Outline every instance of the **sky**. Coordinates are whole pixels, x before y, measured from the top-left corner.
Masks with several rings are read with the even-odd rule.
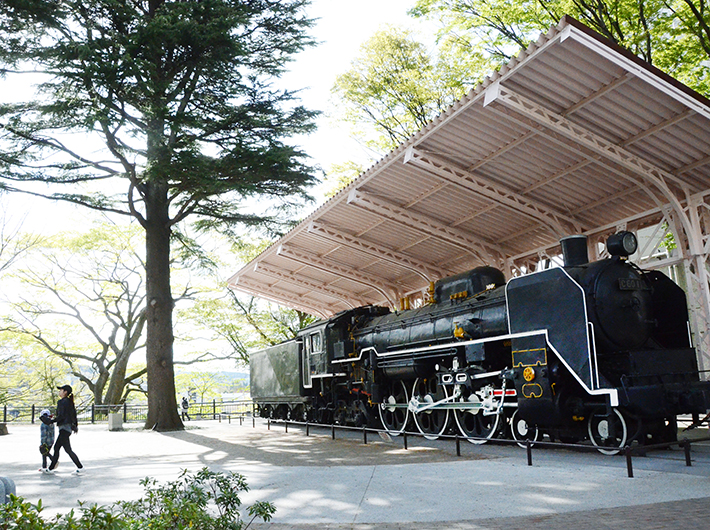
[[[360,162],[371,161],[371,154],[348,136],[348,125],[339,126],[328,115],[335,108],[330,93],[337,76],[348,70],[352,61],[359,53],[361,45],[377,31],[387,25],[407,28],[422,33],[423,23],[407,15],[407,10],[414,6],[415,0],[361,0],[357,2],[348,2],[344,0],[313,0],[309,12],[310,17],[319,18],[311,33],[321,44],[298,55],[282,81],[290,89],[304,88],[300,95],[305,107],[325,112],[318,120],[318,131],[305,140],[303,146],[316,163],[324,169],[333,164],[352,160]]]
[[[299,141],[303,149],[311,158],[311,163],[326,170],[332,164],[353,161],[368,166],[375,162],[365,148],[349,137],[347,125],[340,126],[328,116],[334,108],[332,103],[330,91],[338,75],[348,70],[352,60],[357,56],[361,45],[377,31],[387,25],[404,27],[418,31],[421,36],[422,22],[407,15],[407,10],[414,6],[415,0],[361,0],[354,2],[343,0],[313,0],[307,10],[308,16],[317,20],[310,33],[319,44],[296,55],[289,66],[289,71],[279,80],[282,87],[292,91],[299,90],[300,101],[306,108],[323,112],[317,121],[317,131]],[[85,223],[86,209],[55,203],[27,196],[15,195],[9,201],[7,197],[0,202],[0,207],[7,210],[13,219],[24,218],[23,228],[44,233],[52,233],[58,230],[78,229]],[[7,96],[8,88],[5,81],[0,83],[0,92]],[[314,194],[319,202],[323,201],[317,189]]]

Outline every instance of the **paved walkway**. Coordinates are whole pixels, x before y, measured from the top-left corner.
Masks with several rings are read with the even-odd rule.
[[[255,524],[250,528],[275,530],[320,528],[365,530],[430,529],[470,530],[507,529],[602,529],[649,530],[665,528],[705,528],[710,520],[710,445],[695,444],[692,467],[686,467],[683,451],[662,451],[634,461],[634,478],[628,478],[625,458],[547,449],[534,450],[532,466],[528,466],[525,451],[515,446],[475,445],[462,443],[460,458],[452,441],[433,443],[411,437],[406,451],[400,438],[388,443],[371,434],[366,446],[360,433],[338,434],[338,440],[332,442],[329,430],[312,429],[310,437],[292,427],[287,434],[283,426],[232,422],[198,421],[189,423],[186,431],[160,434],[131,426],[120,432],[109,432],[106,425],[82,425],[71,443],[87,469],[85,475],[73,476],[74,465],[63,453],[56,475],[39,474],[39,425],[9,425],[10,435],[0,437],[0,475],[14,479],[18,495],[35,503],[41,498],[48,514],[65,512],[77,506],[77,501],[108,505],[117,500],[138,498],[142,492],[139,480],[149,475],[162,482],[175,479],[181,469],[197,470],[206,465],[217,471],[234,471],[245,475],[251,490],[242,497],[246,506],[259,499],[273,501],[278,509],[271,524]]]

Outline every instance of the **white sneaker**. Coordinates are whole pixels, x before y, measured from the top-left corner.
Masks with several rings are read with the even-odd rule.
[[[84,474],[84,468],[77,468],[74,472],[74,474],[79,475]]]
[[[54,471],[47,468],[43,468],[42,471],[45,474],[54,474]]]

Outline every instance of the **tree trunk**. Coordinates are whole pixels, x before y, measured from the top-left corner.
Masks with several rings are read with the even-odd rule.
[[[146,347],[148,406],[148,416],[144,428],[160,431],[182,430],[184,427],[178,413],[174,379],[172,318],[173,304],[170,283],[170,224],[168,206],[167,185],[161,182],[151,181],[146,184],[145,204],[146,218],[144,226],[146,234],[146,292],[147,296]]]

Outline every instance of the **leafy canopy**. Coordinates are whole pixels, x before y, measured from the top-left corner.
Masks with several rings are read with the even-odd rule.
[[[409,14],[438,21],[440,25],[439,38],[453,44],[456,54],[463,59],[470,54],[480,54],[489,59],[489,69],[498,67],[552,26],[557,24],[565,14],[571,15],[611,40],[705,95],[710,95],[710,8],[705,1],[689,0],[475,0],[418,0]]]
[[[314,113],[296,105],[292,93],[274,88],[270,81],[281,73],[290,56],[312,43],[305,34],[311,23],[301,12],[307,1],[231,0],[174,1],[160,0],[47,0],[41,1],[6,0],[0,8],[0,70],[12,81],[27,75],[39,80],[37,99],[0,102],[0,186],[73,202],[93,208],[132,215],[144,223],[148,214],[143,203],[151,194],[151,184],[166,190],[173,225],[191,214],[199,215],[202,228],[220,221],[258,222],[264,219],[260,212],[240,210],[240,199],[257,194],[285,197],[300,193],[314,179],[301,151],[283,142],[284,138],[311,130]],[[61,184],[64,189],[37,187],[35,183]],[[111,184],[121,178],[129,187]]]

